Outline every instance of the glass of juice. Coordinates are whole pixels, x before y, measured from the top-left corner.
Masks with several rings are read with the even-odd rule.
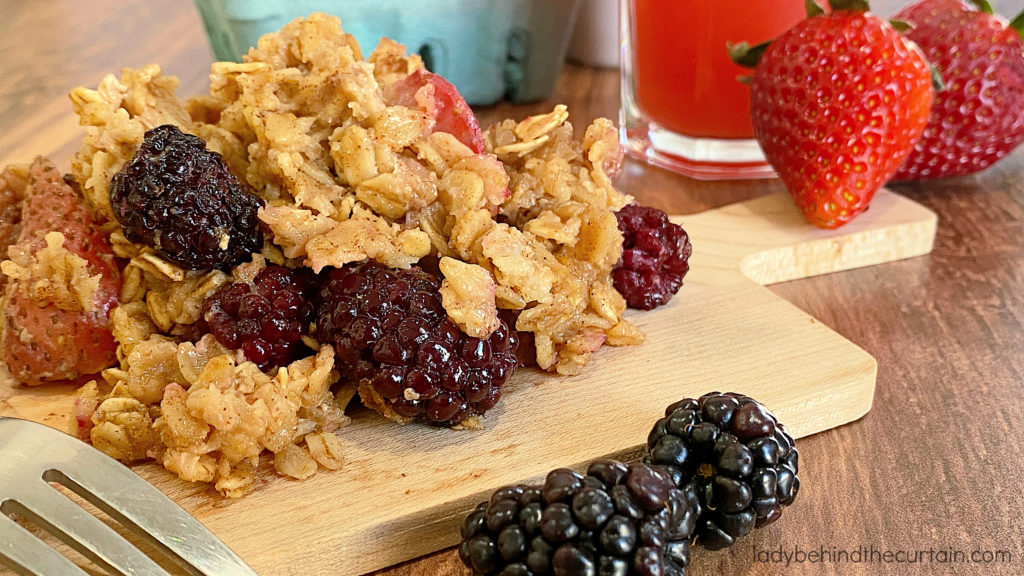
[[[623,45],[620,120],[620,136],[626,152],[635,158],[700,179],[764,178],[775,176],[754,137],[750,116],[749,87],[737,79],[753,72],[730,62],[726,44],[744,42],[752,46],[776,38],[806,16],[804,0],[622,0],[620,25]]]

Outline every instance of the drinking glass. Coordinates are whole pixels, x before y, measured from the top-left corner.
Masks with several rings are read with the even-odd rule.
[[[775,176],[754,137],[749,108],[749,87],[739,81],[738,77],[752,74],[752,70],[743,68],[730,61],[726,43],[746,42],[752,46],[776,37],[806,16],[804,0],[622,0],[620,21],[622,48],[621,75],[620,137],[626,152],[635,158],[700,179],[760,178]]]

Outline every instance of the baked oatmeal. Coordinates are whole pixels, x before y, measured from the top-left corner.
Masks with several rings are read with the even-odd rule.
[[[623,235],[616,214],[632,201],[610,181],[622,161],[616,129],[608,119],[596,119],[576,140],[565,105],[518,122],[509,119],[483,130],[452,84],[426,70],[421,59],[386,38],[367,56],[334,17],[314,13],[260,39],[240,63],[218,61],[211,66],[209,94],[185,100],[177,95],[178,80],[154,64],[104,77],[95,89],[76,87],[70,98],[86,134],[67,177],[117,260],[117,297],[103,331],[116,344],[93,380],[80,389],[73,426],[78,434],[121,461],[153,459],[186,480],[208,482],[229,498],[251,491],[262,452],[270,451],[278,473],[297,478],[343,465],[336,430],[346,424],[345,407],[358,391],[364,403],[399,423],[416,419],[463,428],[478,428],[525,351],[540,369],[563,375],[578,374],[601,345],[639,345],[644,335],[622,317],[627,305],[611,277],[623,254]],[[9,289],[61,250],[60,239],[47,234],[45,246],[3,263]],[[5,214],[24,197],[25,169],[12,167],[0,179],[0,198]],[[13,218],[0,227],[0,236],[14,236],[24,224]],[[76,293],[70,303],[90,304],[89,295]],[[308,279],[297,289],[289,270]]]

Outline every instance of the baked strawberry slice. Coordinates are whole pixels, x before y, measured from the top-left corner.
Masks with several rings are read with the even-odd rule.
[[[389,104],[424,110],[435,122],[434,131],[445,132],[451,134],[477,154],[482,154],[486,148],[478,120],[469,106],[451,83],[440,76],[422,69],[419,69],[388,87],[387,98]]]
[[[920,52],[887,22],[868,12],[865,0],[831,0],[831,12],[825,13],[812,2],[813,13],[766,47],[755,68],[751,88],[751,113],[756,136],[769,163],[774,167],[805,217],[817,227],[832,229],[844,225],[866,209],[877,189],[890,179],[912,149],[925,127],[933,97],[930,68]]]
[[[26,166],[16,166],[0,171],[0,259],[6,258],[8,247],[18,242],[21,232],[21,218],[28,181],[28,171]],[[0,273],[0,295],[8,279]]]
[[[54,165],[39,157],[29,168],[22,207],[19,240],[8,249],[10,260],[0,264],[9,280],[4,290],[3,328],[0,332],[0,352],[13,377],[26,384],[35,385],[58,380],[72,380],[82,375],[93,374],[116,363],[116,344],[110,330],[109,314],[116,304],[121,287],[121,278],[106,236],[84,204],[80,194],[65,182]]]
[[[1024,42],[1018,29],[992,13],[991,5],[982,0],[925,0],[901,10],[895,17],[913,26],[905,35],[918,44],[932,64],[939,69],[946,88],[937,93],[929,121],[920,140],[894,178],[902,180],[915,180],[971,174],[983,170],[1015,149],[1024,139]],[[1014,24],[1024,30],[1024,18],[1018,16]]]

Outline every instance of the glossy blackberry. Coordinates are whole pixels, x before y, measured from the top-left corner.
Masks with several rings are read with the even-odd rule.
[[[584,476],[565,468],[550,472],[542,486],[511,486],[500,489],[468,515],[461,528],[460,559],[479,576],[527,576],[552,574],[558,576],[685,576],[691,536],[699,513],[696,494],[676,488],[666,472],[645,464],[627,465],[611,460],[593,462]]]
[[[688,236],[681,227],[670,222],[666,214],[660,210],[631,203],[617,213],[618,226],[624,237],[622,259],[612,274],[615,288],[621,293],[631,308],[649,310],[667,303],[682,285],[683,279],[689,269],[688,262],[692,249]]]
[[[798,454],[792,438],[770,412],[751,398],[738,394],[714,392],[697,399],[685,399],[668,407],[665,417],[656,423],[648,438],[649,454],[645,461],[667,470],[677,485],[699,496],[702,512],[697,525],[696,541],[709,549],[721,549],[729,546],[756,527],[762,527],[778,519],[783,507],[792,503],[799,489]]]
[[[169,260],[187,269],[227,269],[249,259],[250,254],[262,249],[263,235],[256,214],[263,202],[245,188],[228,169],[220,155],[207,149],[200,138],[182,132],[174,125],[162,125],[145,133],[145,138],[133,157],[111,180],[110,201],[115,216],[129,240],[155,247]]]
[[[317,281],[311,270],[303,268],[293,269],[282,266],[268,266],[259,272],[251,284],[240,281],[223,286],[204,303],[202,317],[208,331],[226,348],[242,350],[245,357],[263,369],[285,365],[311,352],[300,339],[308,334],[315,310],[313,299],[316,295]]]
[[[335,345],[342,380],[358,383],[362,401],[391,419],[403,422],[418,418],[438,423],[456,424],[471,416],[483,414],[499,401],[502,386],[516,369],[518,337],[503,321],[489,339],[470,338],[448,319],[441,302],[438,278],[416,267],[406,270],[389,269],[375,261],[330,270],[320,291],[320,304],[317,316],[317,339]]]

